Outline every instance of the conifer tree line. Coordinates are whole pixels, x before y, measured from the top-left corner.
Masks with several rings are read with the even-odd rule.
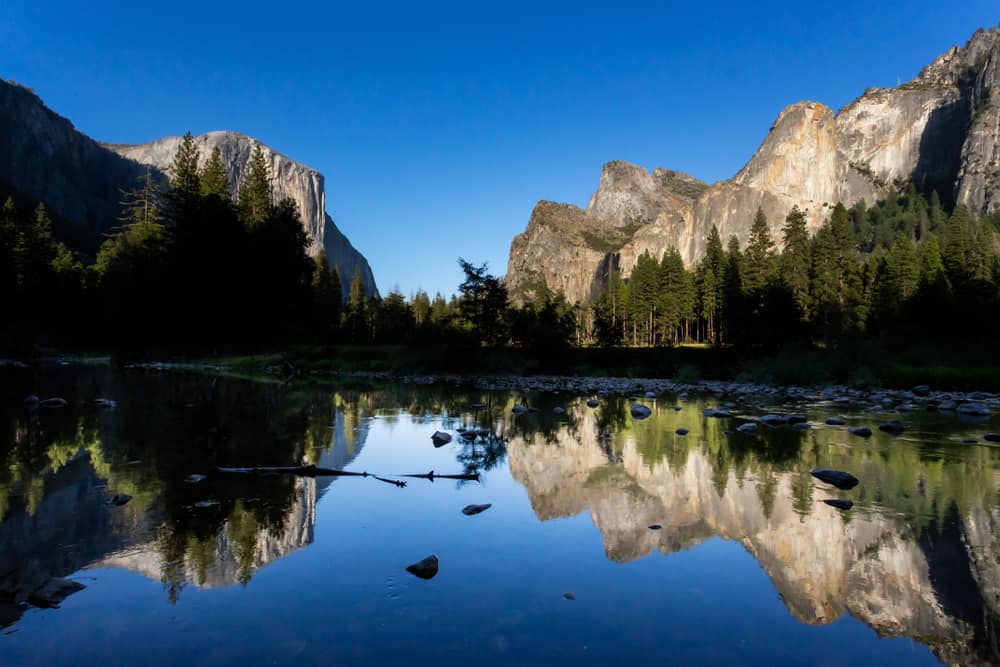
[[[6,315],[0,326],[0,348],[23,350],[41,345],[146,348],[167,346],[216,347],[292,342],[368,344],[450,344],[521,347],[543,356],[570,346],[667,346],[690,342],[775,349],[789,342],[830,343],[848,338],[914,335],[933,340],[966,339],[1000,316],[1000,217],[973,217],[962,205],[946,212],[936,192],[926,198],[911,186],[868,208],[862,201],[849,209],[838,203],[812,237],[803,211],[792,209],[775,240],[763,211],[758,210],[745,248],[733,237],[724,241],[714,225],[708,233],[703,260],[689,270],[676,248],[658,258],[644,253],[627,278],[613,272],[603,293],[589,304],[569,304],[563,296],[539,288],[530,303],[512,307],[503,280],[460,258],[464,279],[451,298],[419,291],[408,299],[395,288],[383,298],[367,296],[359,267],[347,278],[329,267],[325,253],[309,258],[306,236],[294,202],[273,199],[268,162],[260,145],[256,146],[234,192],[217,148],[202,163],[193,137],[187,133],[175,155],[165,188],[149,172],[122,197],[121,218],[89,262],[57,240],[45,206],[19,207],[9,198],[0,209],[0,307]]]
[[[313,260],[307,256],[307,239],[294,201],[274,201],[268,162],[260,145],[255,146],[234,194],[217,147],[202,164],[193,135],[186,133],[174,157],[164,188],[149,170],[122,198],[121,215],[90,262],[55,238],[52,220],[42,204],[30,210],[8,198],[0,211],[0,308],[6,314],[0,327],[0,349],[21,351],[40,346],[108,346],[138,350],[171,346],[196,348],[292,342],[374,344],[458,342],[494,346],[533,339],[566,341],[574,330],[568,305],[521,309],[513,316],[502,281],[486,272],[486,266],[460,262],[467,278],[450,300],[419,291],[408,301],[396,288],[384,298],[368,297],[359,267],[354,267],[344,299],[343,278],[322,251]]]
[[[773,348],[792,342],[827,343],[854,337],[915,336],[931,342],[989,335],[981,323],[1000,316],[1000,216],[974,217],[960,204],[947,214],[936,191],[927,198],[911,187],[895,191],[869,209],[862,201],[849,209],[838,202],[811,239],[805,214],[796,207],[786,216],[779,240],[772,238],[765,214],[758,209],[745,247],[733,236],[725,243],[714,225],[706,238],[704,258],[691,270],[686,270],[677,249],[670,248],[661,258],[641,255],[627,280],[613,273],[604,292],[590,304],[586,316],[579,319],[578,339],[600,345],[656,346],[691,342]]]

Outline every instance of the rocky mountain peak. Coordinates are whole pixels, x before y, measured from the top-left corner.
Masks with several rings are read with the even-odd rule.
[[[544,282],[550,290],[563,290],[570,301],[590,299],[613,267],[627,278],[638,257],[647,252],[658,258],[671,246],[678,249],[689,268],[703,256],[708,232],[714,224],[724,240],[733,235],[745,246],[755,212],[761,208],[767,217],[772,237],[780,244],[782,223],[794,205],[805,213],[809,230],[817,230],[838,202],[850,206],[862,200],[870,205],[893,189],[911,182],[924,191],[934,190],[980,214],[1000,210],[1000,27],[977,31],[963,47],[953,47],[930,63],[914,80],[895,88],[870,88],[836,113],[822,102],[804,101],[783,108],[756,152],[732,179],[709,186],[678,172],[646,169],[617,160],[603,166],[599,186],[579,220],[587,222],[583,232],[555,237],[531,228],[512,246],[507,278],[510,285],[522,284],[525,272],[541,276],[534,261],[560,266],[558,279]]]

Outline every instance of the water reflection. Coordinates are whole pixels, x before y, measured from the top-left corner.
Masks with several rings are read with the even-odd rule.
[[[1000,512],[997,489],[1000,449],[954,445],[969,428],[941,415],[913,414],[903,439],[879,433],[867,441],[821,425],[831,406],[739,405],[736,412],[749,415],[794,409],[807,411],[817,429],[763,429],[758,437],[728,432],[732,422],[704,417],[700,399],[675,410],[673,397],[648,402],[654,414],[643,422],[630,419],[626,397],[610,397],[593,410],[581,398],[562,395],[513,395],[452,387],[295,385],[97,370],[42,368],[0,384],[0,626],[15,623],[25,610],[21,602],[44,581],[90,568],[122,568],[161,582],[167,602],[179,604],[187,586],[209,589],[248,583],[262,567],[314,543],[318,503],[331,486],[356,482],[328,478],[212,476],[215,466],[296,465],[351,469],[374,429],[408,435],[407,424],[449,429],[456,439],[442,451],[461,470],[511,476],[526,492],[536,519],[545,521],[587,513],[601,536],[605,558],[618,563],[691,549],[714,536],[739,543],[758,561],[794,619],[824,626],[849,613],[884,636],[916,637],[946,663],[998,662],[996,631],[1000,602]],[[822,466],[853,471],[862,481],[855,491],[841,493],[809,477],[809,469]],[[71,401],[64,410],[29,409],[22,405],[24,393],[49,390]],[[855,510],[845,513],[821,503],[836,496],[855,500]],[[116,492],[133,496],[127,506],[111,507],[105,502]],[[111,411],[93,402],[102,395],[117,398],[119,406]],[[489,436],[461,438],[458,428],[477,427]],[[538,410],[514,416],[514,404],[527,404]],[[184,481],[192,473],[208,474],[200,483]]]
[[[756,437],[724,432],[731,422],[703,417],[700,409],[658,409],[654,418],[640,423],[616,420],[613,438],[603,438],[609,419],[600,411],[625,415],[626,402],[611,399],[597,413],[577,404],[573,409],[576,423],[552,436],[524,429],[508,443],[510,472],[528,490],[536,515],[542,520],[588,512],[603,538],[606,557],[624,563],[655,552],[666,553],[687,549],[714,535],[739,542],[758,560],[794,617],[812,625],[828,624],[848,612],[885,636],[916,636],[946,662],[962,664],[999,657],[996,638],[1000,568],[996,492],[998,453],[995,448],[934,446],[944,435],[930,431],[910,440],[876,437],[870,444],[840,431],[777,429]],[[846,514],[818,502],[824,498],[853,496],[816,482],[807,472],[818,465],[860,472],[862,481],[855,511]],[[688,428],[690,435],[677,435],[678,428]]]

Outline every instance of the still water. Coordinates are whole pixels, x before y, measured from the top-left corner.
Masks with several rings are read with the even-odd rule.
[[[586,406],[587,395],[528,395],[450,386],[285,383],[83,367],[0,368],[0,665],[502,664],[719,664],[996,663],[1000,584],[1000,449],[960,442],[1000,428],[999,419],[972,422],[932,412],[911,413],[901,438],[879,432],[865,440],[823,423],[827,416],[846,413],[849,424],[875,425],[890,418],[831,405],[738,404],[733,411],[745,417],[793,410],[807,414],[813,429],[763,428],[757,436],[724,432],[739,423],[702,416],[717,400],[708,397],[639,399],[654,411],[648,420],[633,420],[626,396],[604,398],[595,410]],[[304,463],[408,481],[405,488],[371,478],[219,475],[217,466],[289,466]],[[51,577],[65,577],[87,586],[52,609],[23,603]],[[808,475],[815,466],[848,470],[862,480],[852,491],[837,491]],[[432,553],[439,557],[439,572],[427,581],[404,569]],[[441,473],[479,472],[480,482],[402,478],[432,470]],[[70,405],[52,410],[23,404],[28,394],[64,397]],[[495,437],[467,442],[456,429],[486,427]],[[820,502],[830,498],[850,498],[856,505],[847,513]],[[487,512],[466,517],[463,506],[491,502]],[[455,438],[437,449],[430,436],[439,429]],[[515,402],[537,407],[538,413],[511,414]],[[124,506],[107,502],[117,493],[132,496]],[[118,402],[113,409],[93,403],[101,396]]]

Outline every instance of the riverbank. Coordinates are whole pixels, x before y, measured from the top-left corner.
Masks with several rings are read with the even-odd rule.
[[[721,385],[779,388],[839,387],[853,391],[907,390],[925,384],[936,391],[970,395],[980,392],[1000,392],[1000,362],[995,351],[957,347],[948,349],[920,348],[892,349],[869,343],[829,350],[820,348],[791,348],[770,356],[726,347],[686,346],[671,348],[570,348],[539,358],[516,348],[487,349],[452,346],[332,346],[298,345],[271,350],[205,355],[156,350],[135,354],[110,356],[98,353],[57,355],[49,353],[31,358],[0,360],[0,366],[26,365],[34,360],[50,363],[104,363],[151,370],[174,370],[283,381],[291,377],[343,375],[363,377],[406,378],[519,378],[529,385],[546,384],[541,378],[572,378],[555,383],[567,390],[582,391],[594,387],[616,387],[615,392],[639,385],[689,387],[704,385],[708,389]],[[495,380],[502,386],[507,380]]]

